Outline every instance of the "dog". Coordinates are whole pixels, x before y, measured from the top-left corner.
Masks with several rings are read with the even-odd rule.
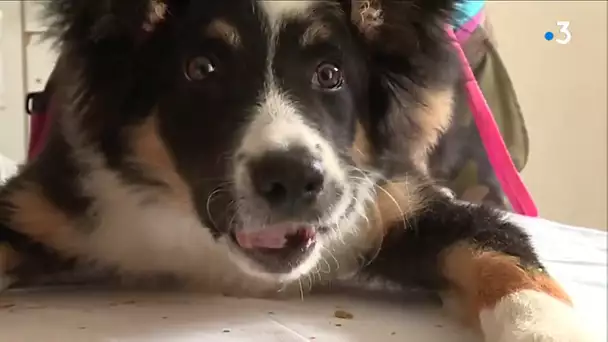
[[[428,155],[450,123],[454,90],[461,81],[457,58],[444,29],[457,8],[454,0],[329,0],[325,1],[185,0],[55,0],[49,4],[50,34],[57,39],[60,55],[53,99],[56,111],[45,149],[0,189],[0,273],[4,281],[27,273],[35,260],[65,260],[138,278],[166,274],[203,291],[243,296],[268,296],[307,280],[313,288],[334,281],[381,281],[401,287],[417,286],[437,294],[488,341],[591,341],[576,319],[569,296],[544,268],[524,231],[488,207],[458,203],[429,177]]]

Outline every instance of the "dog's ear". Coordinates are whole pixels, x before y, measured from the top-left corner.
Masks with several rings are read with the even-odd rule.
[[[95,43],[109,39],[130,40],[134,41],[145,35],[154,31],[157,26],[162,24],[168,14],[168,6],[173,0],[53,0],[48,3],[46,13],[51,27],[49,34],[55,36],[60,41],[66,43]]]
[[[458,6],[459,0],[349,0],[350,4],[351,20],[366,38],[371,41],[382,39],[385,43],[401,41],[415,33],[411,29],[427,27],[431,24],[437,24],[442,25],[449,22],[454,16],[458,15],[456,10]]]
[[[81,113],[87,117],[87,132],[93,136],[106,128],[102,125],[114,126],[124,113],[118,109],[127,106],[141,108],[148,106],[153,102],[153,96],[130,96],[134,93],[141,94],[151,94],[158,91],[160,82],[151,82],[150,78],[162,79],[164,70],[157,68],[164,58],[171,58],[163,45],[158,43],[160,37],[165,37],[166,28],[190,0],[53,0],[47,2],[45,14],[50,26],[47,35],[59,46],[59,56],[55,69],[57,88],[55,92],[59,102],[71,104],[61,107],[62,111],[71,111]]]
[[[449,126],[452,110],[452,97],[454,85],[458,77],[457,59],[446,31],[447,26],[456,14],[457,0],[350,0],[349,7],[351,22],[362,38],[368,52],[372,70],[372,78],[370,86],[371,102],[371,134],[375,144],[384,153],[404,160],[408,159],[420,168],[425,169],[429,150],[435,145],[442,132]]]

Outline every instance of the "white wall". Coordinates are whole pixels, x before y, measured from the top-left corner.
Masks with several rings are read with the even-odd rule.
[[[26,125],[27,120],[24,109],[24,81],[22,19],[21,3],[17,1],[0,1],[0,153],[16,161],[21,161],[25,156],[27,130]]]
[[[531,152],[529,163],[523,173],[524,179],[536,201],[543,217],[571,224],[607,229],[607,153],[607,62],[607,21],[608,6],[606,1],[489,1],[488,3],[488,11],[500,51],[511,75],[518,94],[530,134]],[[555,22],[562,20],[571,21],[572,40],[567,46],[545,41],[543,36],[546,31],[558,32]]]
[[[26,1],[0,1],[0,153],[18,162],[22,162],[25,158],[28,143],[29,127],[29,119],[25,112],[25,93],[42,90],[55,63],[56,53],[51,47],[53,43],[49,40],[42,40],[42,34],[46,29],[42,17],[42,9],[48,0],[28,0]]]

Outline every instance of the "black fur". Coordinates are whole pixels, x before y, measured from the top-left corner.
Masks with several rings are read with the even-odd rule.
[[[545,270],[533,249],[528,235],[515,225],[504,219],[499,212],[487,207],[465,204],[456,204],[449,198],[429,188],[426,191],[429,198],[425,208],[408,220],[408,227],[400,223],[394,224],[386,235],[379,253],[369,255],[368,266],[363,269],[363,274],[369,277],[379,277],[404,286],[414,286],[436,291],[447,290],[451,285],[442,274],[440,267],[442,263],[441,254],[458,243],[465,243],[481,251],[493,251],[517,257],[522,268],[529,270]]]

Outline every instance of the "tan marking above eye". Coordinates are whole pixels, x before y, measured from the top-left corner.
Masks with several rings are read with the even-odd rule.
[[[300,39],[300,45],[304,47],[320,42],[327,40],[331,36],[331,31],[328,25],[322,22],[314,22],[308,27]]]
[[[237,48],[242,46],[242,42],[237,28],[226,21],[221,19],[217,19],[212,22],[205,28],[204,33],[205,37],[210,38],[222,40],[229,45]]]

